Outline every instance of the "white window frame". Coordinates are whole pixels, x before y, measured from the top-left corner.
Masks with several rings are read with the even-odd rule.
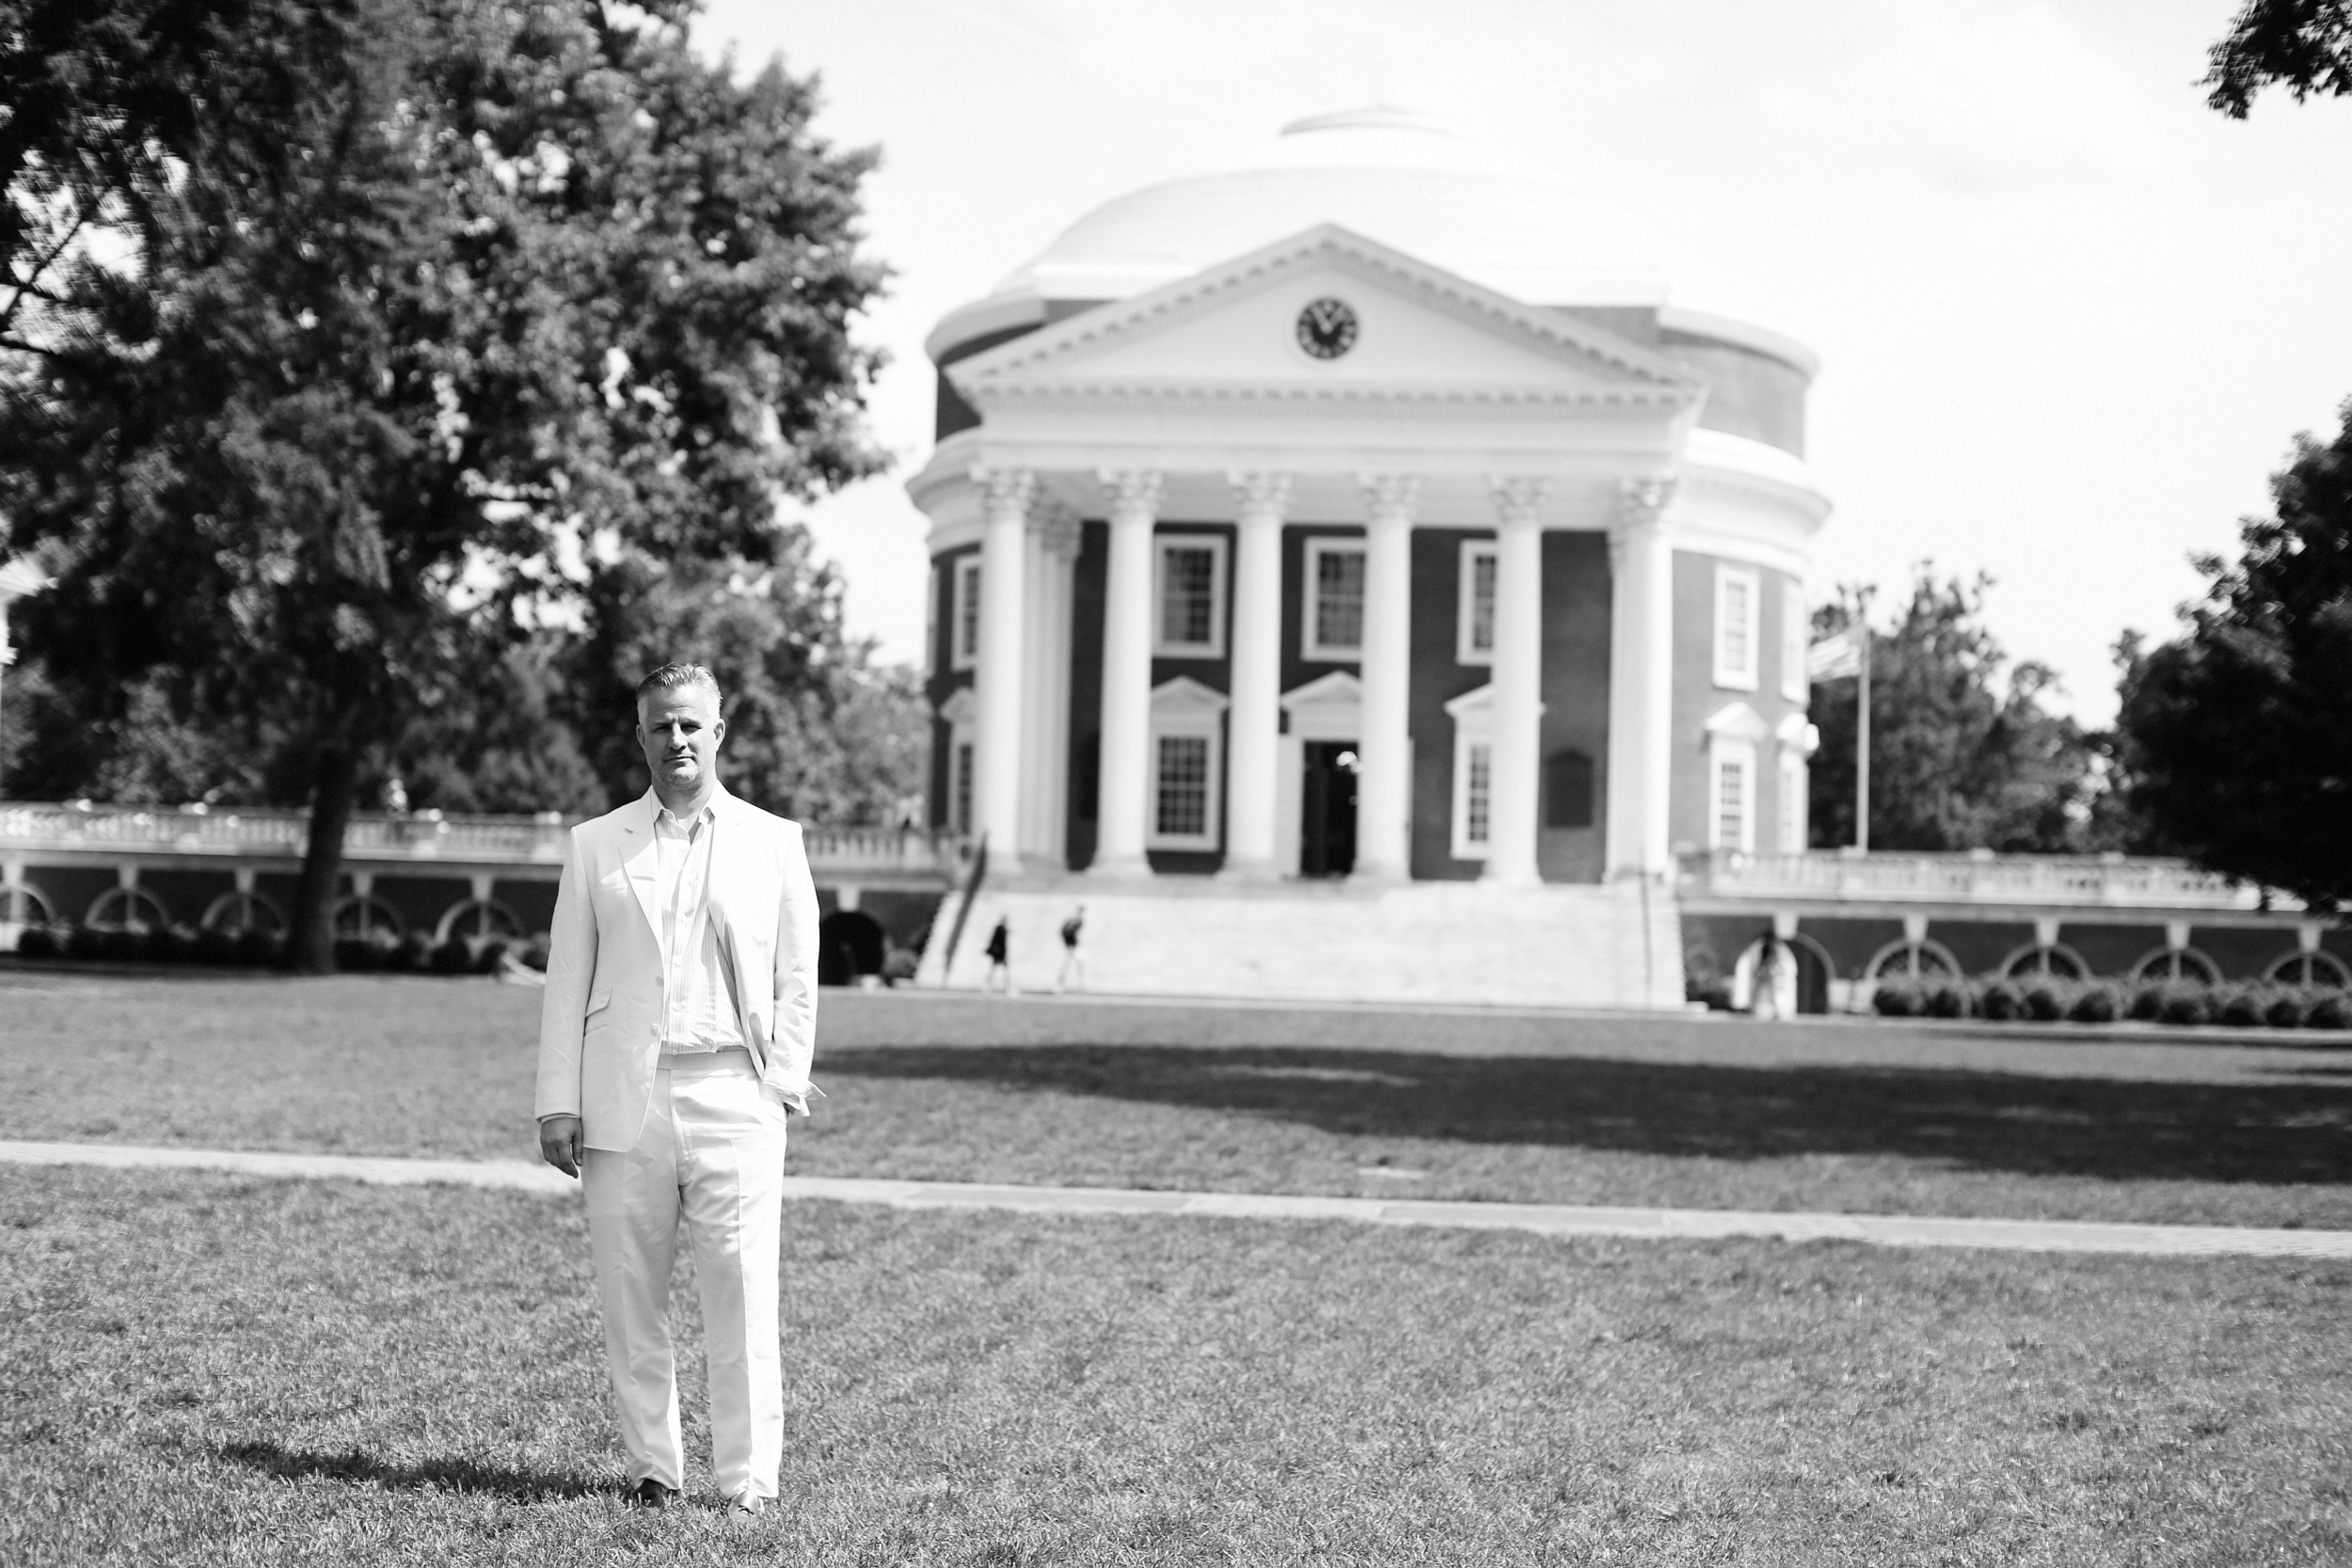
[[[1756,746],[1750,741],[1717,736],[1708,748],[1707,784],[1708,844],[1710,850],[1754,853],[1757,784]],[[1724,765],[1734,763],[1740,765],[1743,785],[1740,804],[1737,842],[1725,843],[1724,833],[1724,812],[1722,786]]]
[[[1802,705],[1809,702],[1809,681],[1806,666],[1810,642],[1809,612],[1804,587],[1799,580],[1785,581],[1781,597],[1780,678],[1782,695],[1788,701]]]
[[[1228,541],[1224,534],[1204,532],[1168,532],[1154,535],[1152,601],[1154,657],[1220,658],[1224,656],[1226,636]],[[1212,555],[1210,637],[1203,642],[1184,642],[1168,639],[1165,634],[1166,593],[1168,552],[1177,549],[1207,549]]]
[[[1460,546],[1457,596],[1457,640],[1456,663],[1467,666],[1492,666],[1494,655],[1491,643],[1494,607],[1491,598],[1488,604],[1489,646],[1481,650],[1473,642],[1476,616],[1476,562],[1482,559],[1497,561],[1499,577],[1499,541],[1489,538],[1466,540]]]
[[[1493,822],[1491,737],[1483,727],[1474,733],[1458,729],[1454,738],[1450,853],[1455,860],[1482,862],[1489,858]],[[1487,778],[1486,797],[1487,837],[1483,841],[1472,837],[1472,810],[1475,793],[1474,776],[1481,752],[1485,753]]]
[[[1713,684],[1719,688],[1752,691],[1757,689],[1758,648],[1761,613],[1759,574],[1753,568],[1717,564],[1714,580],[1712,635]],[[1734,586],[1743,589],[1747,608],[1744,660],[1736,662],[1730,657],[1726,606]]]
[[[1367,540],[1358,537],[1326,535],[1310,537],[1304,543],[1301,579],[1300,658],[1310,660],[1329,662],[1360,663],[1362,645],[1326,645],[1319,641],[1316,610],[1319,562],[1325,555],[1344,553],[1361,556],[1367,552]]]
[[[1228,698],[1189,678],[1178,677],[1153,689],[1146,782],[1146,848],[1214,852],[1222,845],[1223,719]],[[1162,739],[1180,736],[1206,738],[1206,796],[1201,834],[1163,833],[1160,830],[1160,747]]]
[[[975,550],[954,558],[949,632],[951,673],[977,669],[981,636],[979,591],[981,562],[980,552]]]
[[[1809,765],[1804,753],[1784,746],[1778,753],[1778,787],[1780,794],[1777,810],[1779,850],[1785,854],[1801,854],[1807,849],[1809,797]]]

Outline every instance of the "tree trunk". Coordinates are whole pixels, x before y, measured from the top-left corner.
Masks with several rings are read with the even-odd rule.
[[[320,752],[308,834],[286,956],[287,967],[296,973],[323,974],[334,972],[333,913],[346,828],[354,806],[358,758],[356,750],[346,745],[330,745]]]

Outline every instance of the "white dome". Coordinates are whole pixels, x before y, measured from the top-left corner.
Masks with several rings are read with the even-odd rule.
[[[1184,278],[1321,223],[1332,222],[1529,305],[1657,308],[1671,325],[1755,343],[1810,367],[1811,354],[1773,331],[1653,224],[1624,207],[1572,188],[1540,168],[1492,153],[1428,117],[1388,107],[1299,119],[1269,144],[1218,170],[1148,187],[1110,201],[1079,220],[970,311],[991,315],[1019,301],[1095,301],[1123,298]]]

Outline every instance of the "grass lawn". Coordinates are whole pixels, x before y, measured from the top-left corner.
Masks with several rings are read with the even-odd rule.
[[[2352,1559],[2352,1390],[2345,1333],[2352,1267],[2020,1257],[1752,1243],[1640,1243],[1273,1224],[1103,1220],[793,1207],[785,1265],[789,1417],[782,1515],[737,1523],[707,1504],[706,1433],[688,1433],[702,1506],[649,1516],[623,1511],[579,1205],[498,1193],[262,1181],[203,1174],[0,1168],[0,1448],[9,1454],[0,1561],[43,1563],[485,1563],[1167,1564],[1171,1563],[2322,1564]]]
[[[819,1116],[797,1126],[793,1168],[806,1174],[1353,1195],[2352,1227],[2352,1051],[2337,1045],[2103,1040],[2020,1032],[2004,1037],[1913,1024],[1555,1018],[1116,1005],[828,993],[820,1006]],[[537,992],[484,981],[371,976],[296,981],[245,977],[136,978],[0,971],[0,1137],[167,1143],[342,1152],[528,1158]]]

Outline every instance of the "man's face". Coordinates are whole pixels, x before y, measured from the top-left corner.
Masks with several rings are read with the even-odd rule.
[[[664,791],[695,794],[714,779],[714,759],[726,729],[713,693],[704,686],[654,690],[640,702],[638,735],[652,777]]]

